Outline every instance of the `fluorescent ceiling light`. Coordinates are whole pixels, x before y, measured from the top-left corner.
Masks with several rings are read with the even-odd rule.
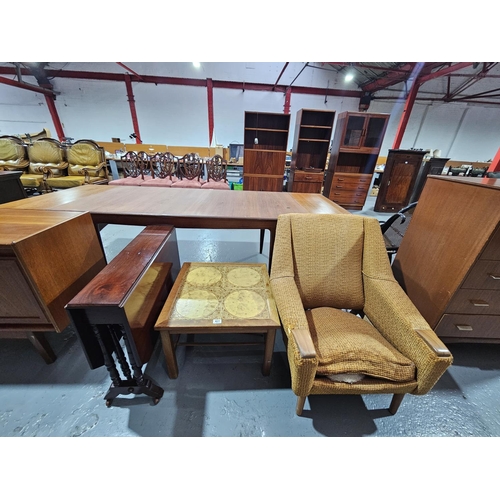
[[[200,67],[200,63],[198,62],[193,62],[193,66],[196,68],[199,68]]]
[[[347,73],[345,76],[345,81],[348,82],[352,80],[353,80],[354,76],[352,73]]]

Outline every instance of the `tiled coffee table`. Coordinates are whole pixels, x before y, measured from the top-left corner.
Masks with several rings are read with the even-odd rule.
[[[230,263],[184,263],[173,287],[155,325],[155,329],[160,332],[169,378],[178,378],[178,366],[175,352],[177,344],[173,339],[183,334],[263,333],[265,346],[262,373],[269,376],[276,330],[281,326],[271,290],[266,264]]]

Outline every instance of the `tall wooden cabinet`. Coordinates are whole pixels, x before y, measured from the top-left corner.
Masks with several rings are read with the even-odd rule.
[[[283,190],[283,186],[290,119],[290,115],[273,113],[251,112],[246,111],[245,115],[244,134],[244,156],[243,189],[257,191],[275,191],[279,192]]]
[[[497,208],[500,204],[500,179],[491,179],[438,176],[429,176],[395,259],[392,268],[395,276],[419,311],[444,342],[489,342],[500,343],[500,213]]]
[[[360,210],[364,205],[388,122],[390,114],[378,114],[359,112],[344,112],[339,114],[333,140],[329,163],[326,171],[323,194],[331,200],[347,209]]]
[[[384,171],[380,181],[379,190],[375,204],[374,210],[378,212],[397,212],[409,204],[418,178],[421,172],[423,158],[427,152],[420,150],[399,150],[390,149],[388,155]]]
[[[335,111],[300,109],[297,113],[289,179],[287,189],[290,192],[321,193],[324,175],[335,115]]]

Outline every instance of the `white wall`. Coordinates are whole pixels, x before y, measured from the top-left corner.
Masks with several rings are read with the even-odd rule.
[[[440,149],[443,156],[466,161],[487,161],[492,159],[500,146],[500,108],[451,103],[422,104],[418,101],[414,107],[400,148]],[[207,87],[198,87],[136,82],[132,84],[142,142],[175,145],[208,146]],[[129,137],[133,130],[125,83],[115,82],[56,78],[52,81],[58,94],[56,106],[65,134],[76,139],[87,138],[104,141],[117,137],[126,142],[133,142]],[[215,87],[213,91],[214,105],[214,141],[227,147],[231,142],[243,143],[243,123],[245,111],[283,112],[285,96],[280,92],[223,89]],[[140,73],[156,75],[275,84],[285,63],[203,63],[199,71],[189,63],[125,63]],[[45,126],[56,138],[56,133],[43,95],[22,89],[0,84],[0,134],[18,134],[39,132]],[[291,119],[288,148],[292,148],[296,111],[302,108],[335,110],[336,115],[345,110],[358,111],[358,100],[354,98],[334,97],[321,95],[296,94],[291,93]],[[307,68],[301,73],[304,63],[290,63],[278,83],[327,88],[338,88],[342,83],[335,72]],[[404,104],[373,100],[369,112],[384,112],[391,115],[381,153],[384,157],[392,146]],[[115,63],[49,63],[67,70],[102,71],[122,73],[126,71]],[[27,78],[26,83],[36,83]]]

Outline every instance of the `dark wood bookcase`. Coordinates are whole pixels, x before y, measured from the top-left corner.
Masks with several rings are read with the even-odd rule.
[[[366,199],[390,115],[359,112],[344,112],[339,114],[333,140],[329,163],[325,175],[323,194],[331,200],[348,209],[358,210],[362,208]]]
[[[301,109],[297,112],[289,180],[287,190],[291,192],[321,193],[325,167],[332,134],[335,111]]]
[[[257,191],[282,191],[285,168],[286,154],[290,121],[290,115],[284,114],[246,111],[244,127],[244,154],[243,189]]]

